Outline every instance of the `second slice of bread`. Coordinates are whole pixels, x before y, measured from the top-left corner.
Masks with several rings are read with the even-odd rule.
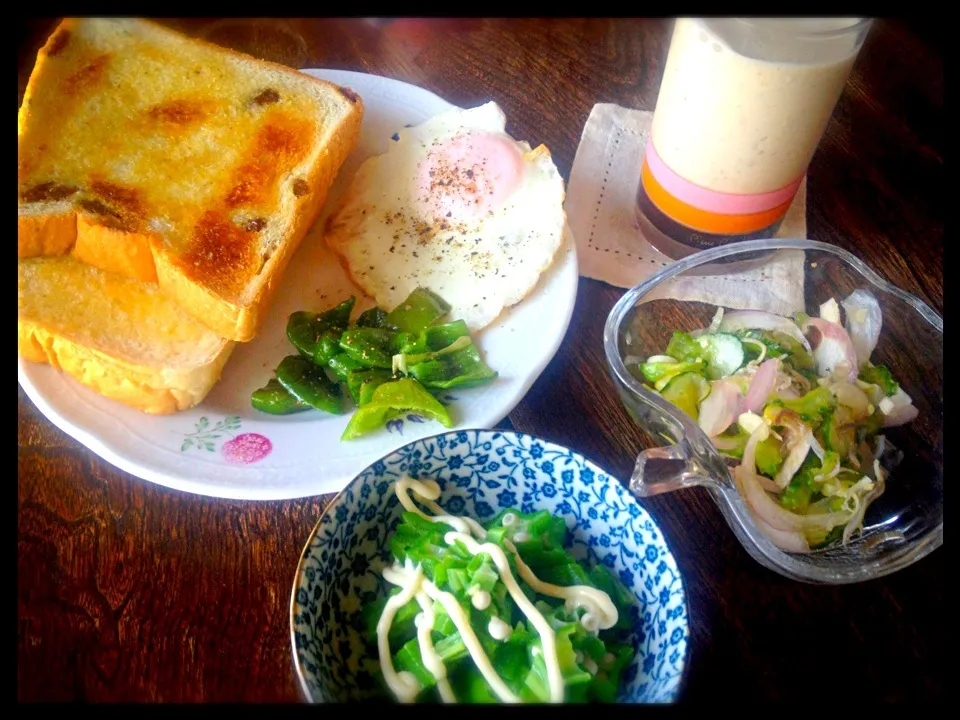
[[[103,395],[149,413],[167,414],[197,405],[215,385],[236,343],[217,336],[162,293],[158,286],[94,267],[69,256],[28,258],[18,261],[18,349],[20,356],[35,362],[47,362]]]
[[[350,90],[177,33],[151,22],[133,19],[65,19],[40,52],[18,115],[18,257],[70,253],[87,263],[145,281],[155,281],[171,299],[220,336],[243,342],[254,337],[277,284],[298,244],[317,217],[335,175],[357,140],[363,113],[362,100]]]

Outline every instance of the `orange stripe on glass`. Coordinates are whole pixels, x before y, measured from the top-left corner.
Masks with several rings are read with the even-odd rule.
[[[645,158],[641,174],[644,189],[651,202],[662,212],[674,221],[705,233],[728,235],[735,235],[759,231],[774,224],[785,215],[792,201],[792,197],[780,205],[767,211],[749,214],[729,215],[699,209],[676,198],[664,189],[653,175]]]

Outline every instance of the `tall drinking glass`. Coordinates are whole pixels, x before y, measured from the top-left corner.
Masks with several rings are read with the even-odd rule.
[[[799,187],[872,22],[866,18],[680,18],[676,20],[645,154],[637,197],[638,221],[648,242],[674,260],[700,250],[736,241],[774,236]]]

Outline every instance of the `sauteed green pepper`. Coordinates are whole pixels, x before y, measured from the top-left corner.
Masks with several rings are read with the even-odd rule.
[[[418,333],[446,315],[450,309],[449,304],[427,289],[417,288],[399,305],[387,314],[384,319],[384,325],[403,332]]]
[[[294,397],[314,408],[334,414],[342,414],[345,410],[343,403],[343,395],[339,385],[329,379],[322,368],[299,355],[291,355],[283,359],[276,370],[276,377],[280,384]]]
[[[290,314],[286,335],[300,354],[284,358],[267,384],[252,393],[251,406],[269,414],[288,414],[313,408],[336,414],[346,413],[345,394],[357,408],[341,439],[351,439],[377,429],[396,416],[409,414],[437,420],[449,428],[453,423],[447,410],[431,393],[455,387],[470,387],[494,380],[498,374],[484,363],[463,319],[441,322],[451,309],[447,303],[430,291],[419,287],[389,313],[377,306],[361,313],[353,325],[349,321],[357,299],[353,296],[331,309],[320,313],[301,311]]]
[[[402,413],[409,412],[437,420],[446,427],[452,427],[453,422],[446,408],[418,382],[410,378],[400,378],[380,384],[370,393],[368,401],[360,406],[353,416],[343,434],[342,439],[346,440],[358,437],[380,427],[388,420]],[[361,393],[368,387],[368,383],[363,386]]]
[[[254,408],[263,412],[273,414],[289,414],[309,410],[311,406],[295,397],[275,378],[271,378],[265,386],[252,392],[251,403]]]
[[[324,365],[335,355],[339,353],[339,344],[341,336],[348,326],[350,316],[355,303],[355,297],[351,297],[337,306],[321,314],[299,311],[291,314],[287,326],[287,337],[304,357],[311,359],[318,365]]]

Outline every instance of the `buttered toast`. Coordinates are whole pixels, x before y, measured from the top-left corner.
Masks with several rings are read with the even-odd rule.
[[[215,384],[236,343],[221,338],[166,297],[155,283],[147,283],[113,272],[103,271],[68,255],[22,259],[18,263],[18,354],[34,362],[47,362],[105,396],[149,413],[170,413],[192,407],[201,401]]]
[[[92,266],[158,285],[163,294],[218,336],[243,342],[255,336],[266,307],[290,258],[318,214],[335,175],[357,140],[363,113],[362,100],[350,90],[177,33],[152,22],[134,19],[65,19],[40,51],[18,115],[18,257],[70,254]]]

